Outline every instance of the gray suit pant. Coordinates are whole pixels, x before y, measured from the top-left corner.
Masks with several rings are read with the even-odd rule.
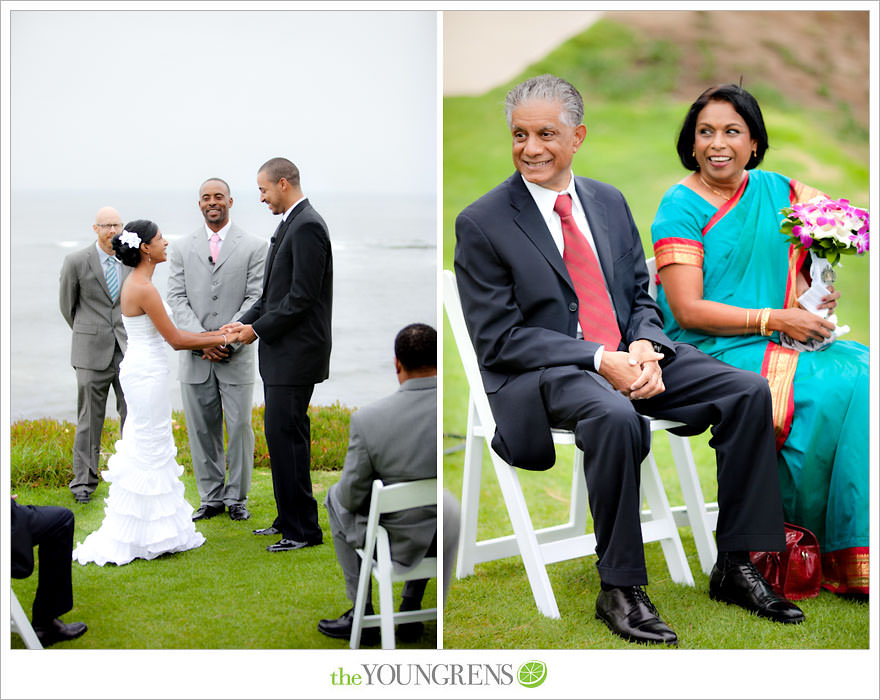
[[[212,366],[208,379],[202,384],[181,383],[181,392],[193,464],[201,504],[217,507],[246,503],[251,483],[254,455],[254,435],[251,422],[253,402],[253,384],[231,384],[219,381]],[[224,416],[228,438],[227,451],[225,457],[223,447],[223,428]],[[229,475],[226,480],[227,463]]]
[[[68,487],[73,494],[92,494],[97,486],[101,439],[110,387],[113,387],[121,425],[125,423],[126,405],[118,374],[123,354],[117,344],[112,363],[104,370],[76,368],[77,390],[77,426],[74,439],[73,456],[73,467],[74,477]]]
[[[360,558],[355,550],[363,546],[365,537],[364,527],[354,527],[356,516],[341,505],[336,494],[337,483],[329,488],[325,501],[337,559],[343,571],[347,596],[354,605],[356,600],[360,570]],[[404,581],[402,598],[414,603],[421,603],[428,579]],[[433,556],[436,549],[436,537],[435,542],[428,551],[428,556]],[[371,602],[371,588],[368,588],[367,602]],[[411,606],[407,609],[416,609]]]

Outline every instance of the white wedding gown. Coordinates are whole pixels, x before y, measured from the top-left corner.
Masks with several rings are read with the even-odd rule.
[[[136,558],[152,559],[166,553],[185,551],[200,546],[205,540],[192,521],[193,507],[184,499],[184,485],[180,479],[183,469],[176,461],[177,450],[172,435],[168,369],[165,343],[147,314],[134,317],[122,317],[128,336],[128,346],[120,368],[120,378],[127,406],[127,415],[121,438],[115,445],[116,452],[109,459],[101,478],[110,483],[109,494],[105,501],[105,517],[99,529],[89,535],[73,552],[73,559],[82,564],[93,562],[103,566],[106,562],[124,565]]]

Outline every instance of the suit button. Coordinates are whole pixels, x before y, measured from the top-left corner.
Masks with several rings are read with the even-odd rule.
[[[573,312],[577,311],[578,307],[577,303],[575,302],[571,302],[568,307],[571,312]]]
[[[212,300],[217,300],[218,296],[217,295],[213,295],[215,296],[212,296]]]

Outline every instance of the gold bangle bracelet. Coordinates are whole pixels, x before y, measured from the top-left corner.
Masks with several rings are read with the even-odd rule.
[[[748,334],[750,331],[750,311],[748,308],[747,310],[746,333]]]

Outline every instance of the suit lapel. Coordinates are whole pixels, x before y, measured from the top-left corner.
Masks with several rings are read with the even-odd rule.
[[[88,257],[89,265],[93,273],[98,280],[101,287],[107,296],[108,300],[112,302],[104,271],[100,261],[100,257],[96,248],[92,245]],[[120,290],[121,288],[121,279],[120,281]]]
[[[194,233],[194,244],[192,250],[192,254],[197,258],[196,262],[211,271],[212,266],[209,260],[210,250],[206,231],[204,225]]]
[[[610,239],[610,230],[608,224],[607,211],[603,202],[594,196],[588,183],[576,177],[575,187],[589,225],[593,238],[602,270],[608,289],[611,290],[614,277],[613,256]]]
[[[241,234],[240,230],[233,224],[227,233],[222,243],[219,254],[214,266],[215,273],[225,261],[231,256],[234,249],[240,242]]]
[[[566,267],[547,226],[528,190],[523,183],[520,173],[515,173],[508,181],[512,205],[518,212],[514,217],[514,222],[537,248],[558,274],[574,289]]]

